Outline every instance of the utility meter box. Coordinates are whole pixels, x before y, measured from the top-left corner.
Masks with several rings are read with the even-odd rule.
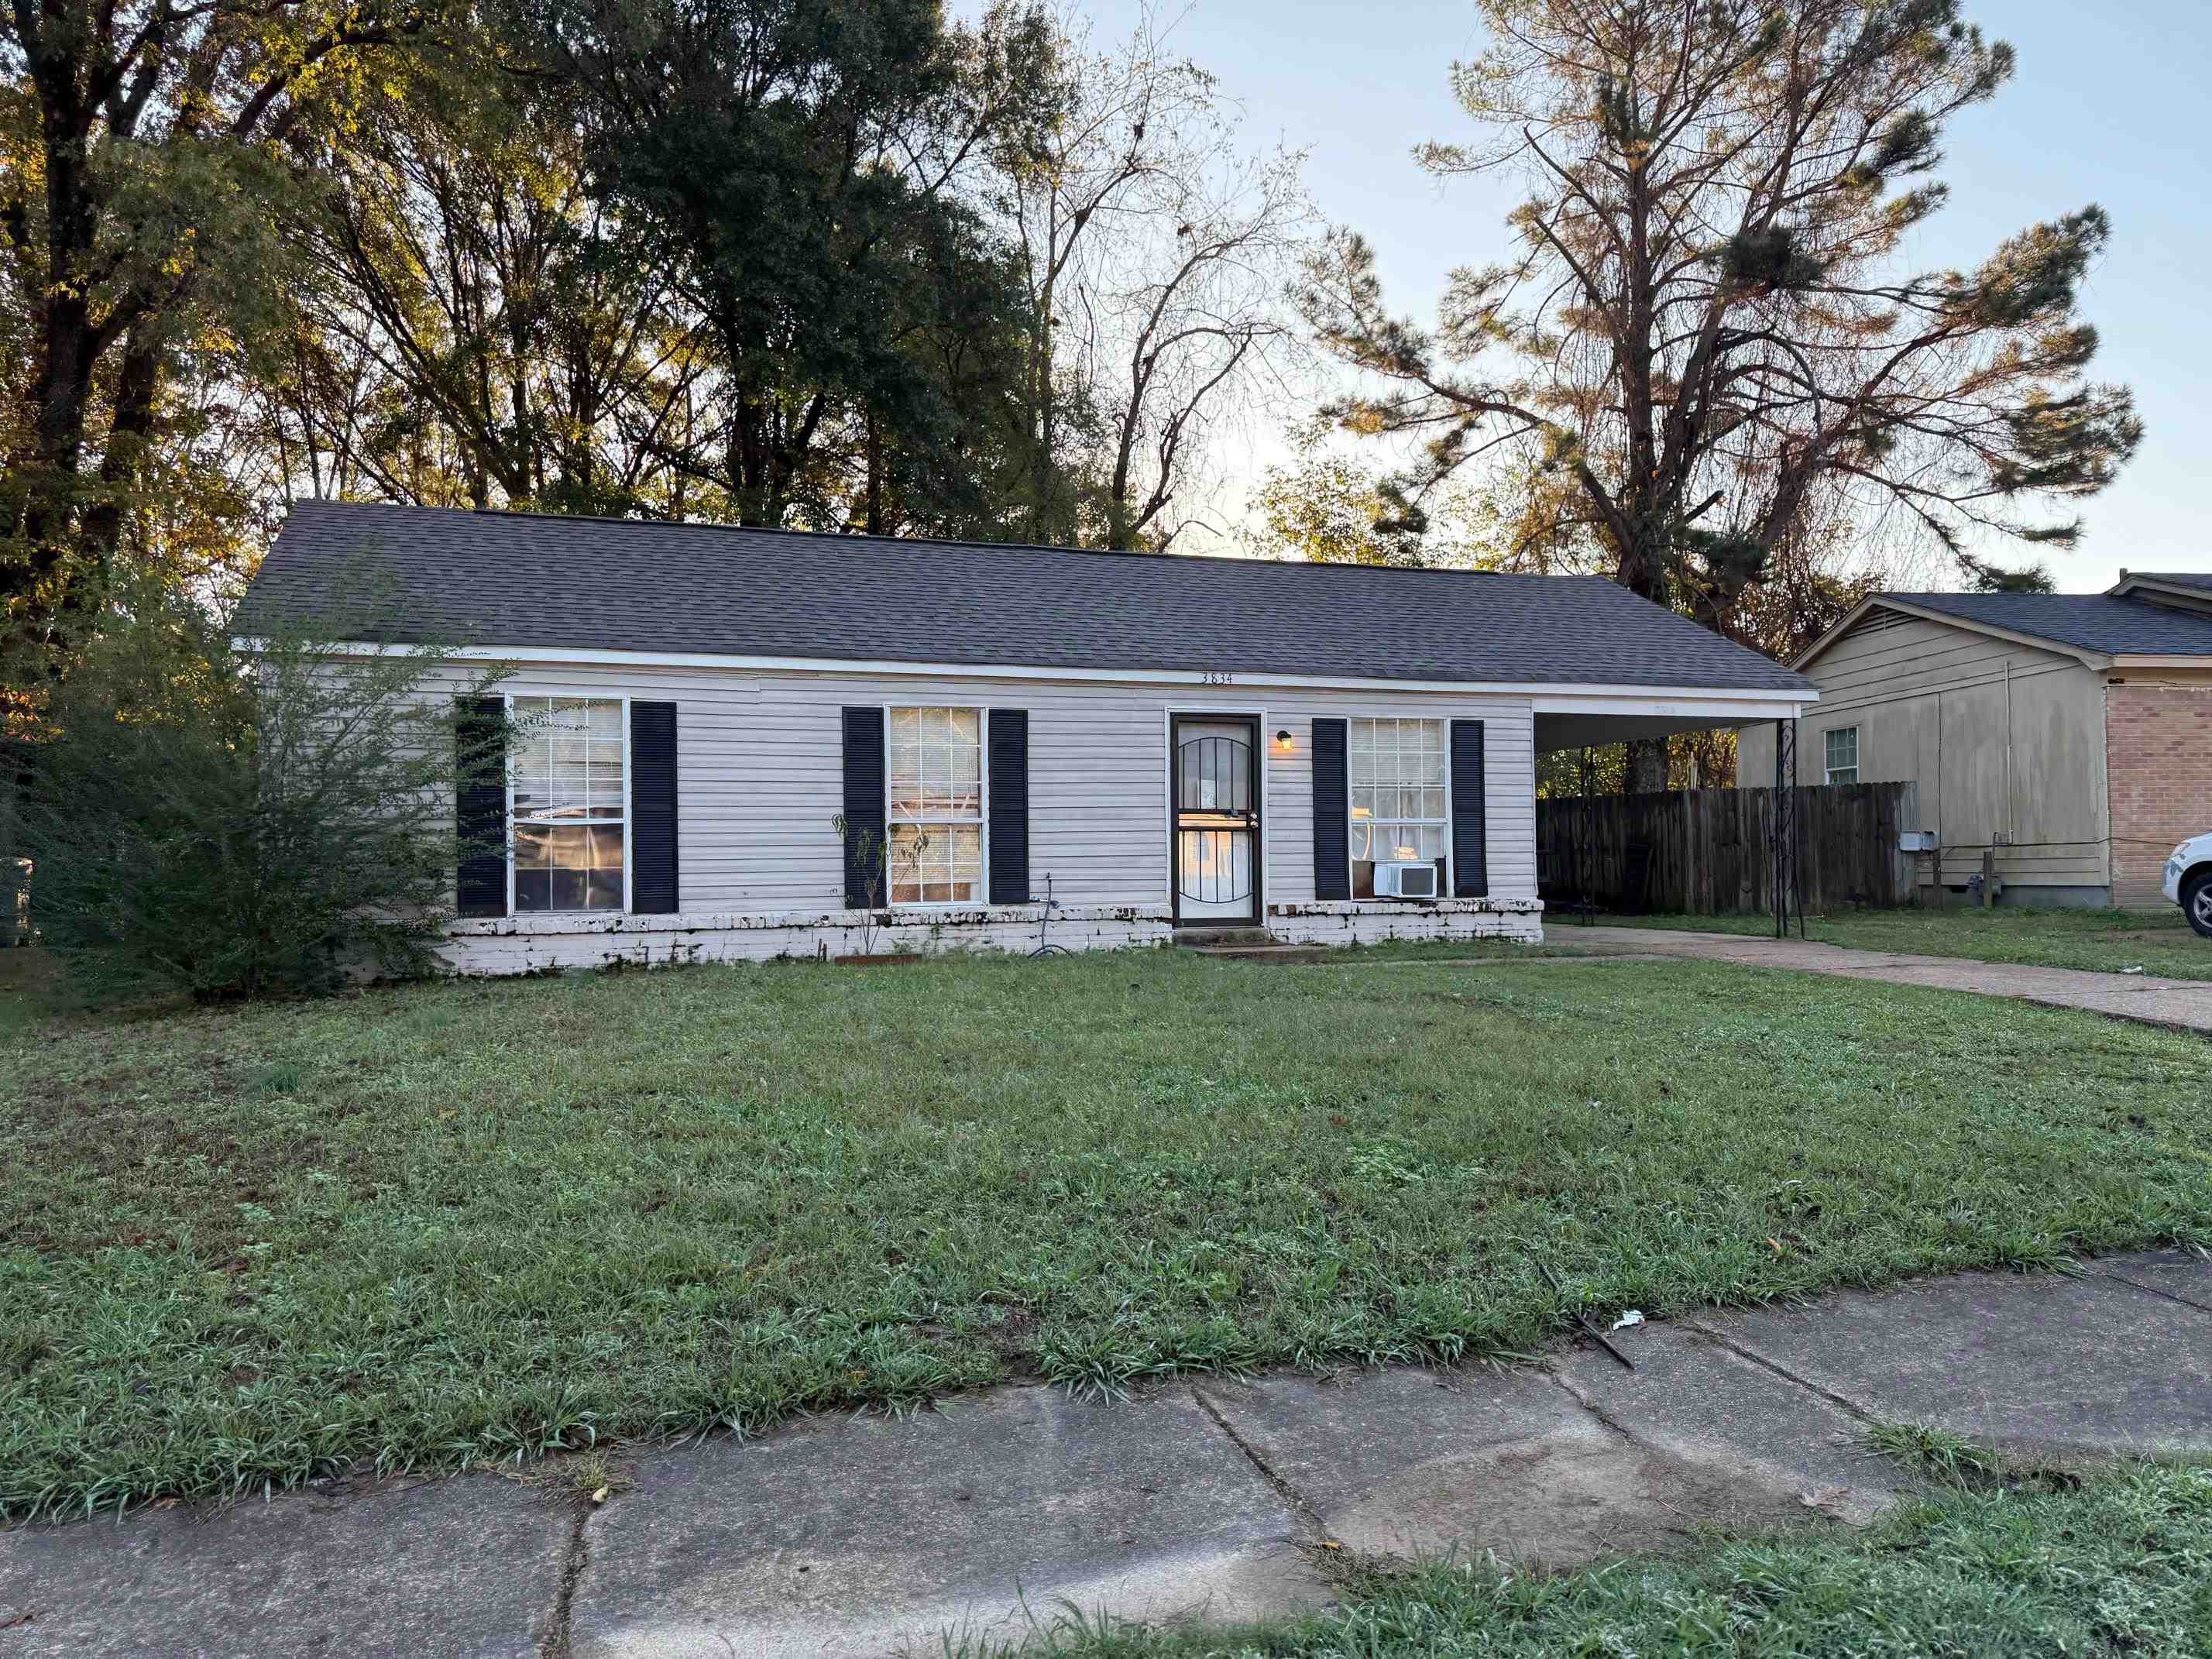
[[[1936,837],[1935,832],[1929,830],[1905,830],[1899,832],[1898,841],[1899,851],[1909,854],[1931,853],[1936,850]]]

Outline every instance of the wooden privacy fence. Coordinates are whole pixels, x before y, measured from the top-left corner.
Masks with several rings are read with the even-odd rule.
[[[1593,902],[1605,908],[1702,914],[1771,911],[1774,905],[1772,842],[1776,790],[1750,787],[1540,799],[1537,814],[1540,892],[1548,902]],[[1850,903],[1896,907],[1914,897],[1912,856],[1898,851],[1899,830],[1919,827],[1917,783],[1804,786],[1796,791],[1802,897],[1808,913]]]

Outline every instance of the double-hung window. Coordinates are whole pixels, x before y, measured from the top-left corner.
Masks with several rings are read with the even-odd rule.
[[[624,908],[628,780],[624,706],[619,698],[519,696],[511,699],[514,910],[518,912],[619,911]]]
[[[1380,718],[1350,720],[1347,738],[1352,896],[1364,899],[1375,897],[1375,866],[1386,861],[1431,861],[1437,870],[1437,892],[1449,893],[1444,722],[1440,720]]]
[[[1852,726],[1828,730],[1824,736],[1825,781],[1830,784],[1851,784],[1858,781],[1859,727]]]
[[[888,712],[888,820],[890,902],[895,904],[975,904],[983,902],[982,710],[972,707],[892,707]]]

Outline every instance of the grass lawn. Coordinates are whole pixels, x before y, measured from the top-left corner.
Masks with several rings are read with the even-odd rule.
[[[2212,941],[2193,933],[2178,907],[2148,911],[2001,908],[1990,911],[1960,907],[1859,911],[1807,917],[1806,936],[1812,940],[1861,949],[2111,971],[2133,967],[2160,976],[2212,980]],[[1772,936],[1773,921],[1769,915],[1599,917],[1605,924]],[[1547,927],[1547,938],[1571,944],[1575,924],[1560,919]]]
[[[1370,952],[1294,969],[1151,953],[853,970],[809,965],[424,986],[324,1002],[94,1021],[21,1015],[0,1041],[0,1509],[21,1517],[285,1486],[354,1462],[447,1468],[612,1436],[762,1425],[804,1407],[913,1403],[936,1391],[1022,1374],[1104,1390],[1168,1370],[1525,1352],[1562,1326],[1539,1258],[1596,1307],[1666,1313],[1970,1266],[2050,1264],[2067,1253],[2212,1238],[2212,1044],[2095,1017],[1933,992],[1692,963],[1386,963]]]
[[[1068,1620],[1022,1652],[1089,1659],[1691,1659],[1765,1655],[1801,1659],[1869,1659],[1872,1656],[2199,1659],[2212,1650],[2212,1470],[2136,1464],[2106,1471],[2081,1490],[1959,1490],[1913,1505],[1865,1533],[1804,1533],[1723,1544],[1692,1561],[1627,1561],[1554,1577],[1508,1577],[1486,1564],[1450,1565],[1349,1586],[1343,1609],[1301,1623],[1240,1634],[1077,1627]],[[956,1659],[1012,1659],[1012,1649],[955,1648]]]

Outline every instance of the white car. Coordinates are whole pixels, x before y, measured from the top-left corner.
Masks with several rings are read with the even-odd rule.
[[[2164,867],[2163,893],[2169,901],[2180,905],[2191,926],[2199,934],[2212,939],[2212,833],[2206,833],[2177,847]]]

